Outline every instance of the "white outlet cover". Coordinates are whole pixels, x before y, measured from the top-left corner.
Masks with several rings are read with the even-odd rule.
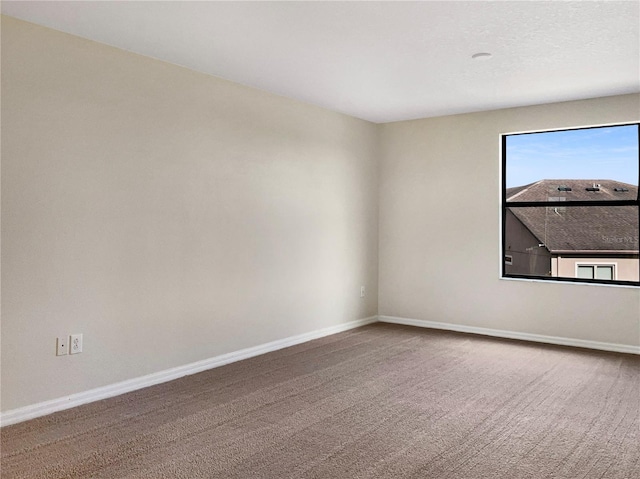
[[[81,334],[74,334],[70,336],[70,354],[74,354],[81,353],[83,348],[83,335]]]

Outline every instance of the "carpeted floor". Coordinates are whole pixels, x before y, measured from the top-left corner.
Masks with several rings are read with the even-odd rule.
[[[640,478],[640,357],[541,345],[393,325],[374,324],[167,383],[1,429],[2,478],[332,478],[511,479],[540,478],[635,479]]]

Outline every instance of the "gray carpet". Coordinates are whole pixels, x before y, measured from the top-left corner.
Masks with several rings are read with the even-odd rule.
[[[1,429],[2,478],[346,478],[510,478],[587,478],[636,479],[640,477],[640,357],[534,344],[384,324],[374,324],[167,383]]]

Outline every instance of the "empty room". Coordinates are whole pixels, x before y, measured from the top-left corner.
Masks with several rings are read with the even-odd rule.
[[[640,477],[640,170],[640,1],[308,1],[2,1],[1,32],[1,234],[0,477],[6,478],[195,478],[635,479]]]

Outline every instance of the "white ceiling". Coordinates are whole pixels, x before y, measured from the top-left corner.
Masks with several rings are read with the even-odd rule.
[[[1,13],[292,98],[375,122],[384,122],[636,92],[640,91],[640,1],[582,1],[362,2],[91,2],[87,1],[3,2]],[[486,60],[471,60],[476,52],[492,52],[493,58]]]

